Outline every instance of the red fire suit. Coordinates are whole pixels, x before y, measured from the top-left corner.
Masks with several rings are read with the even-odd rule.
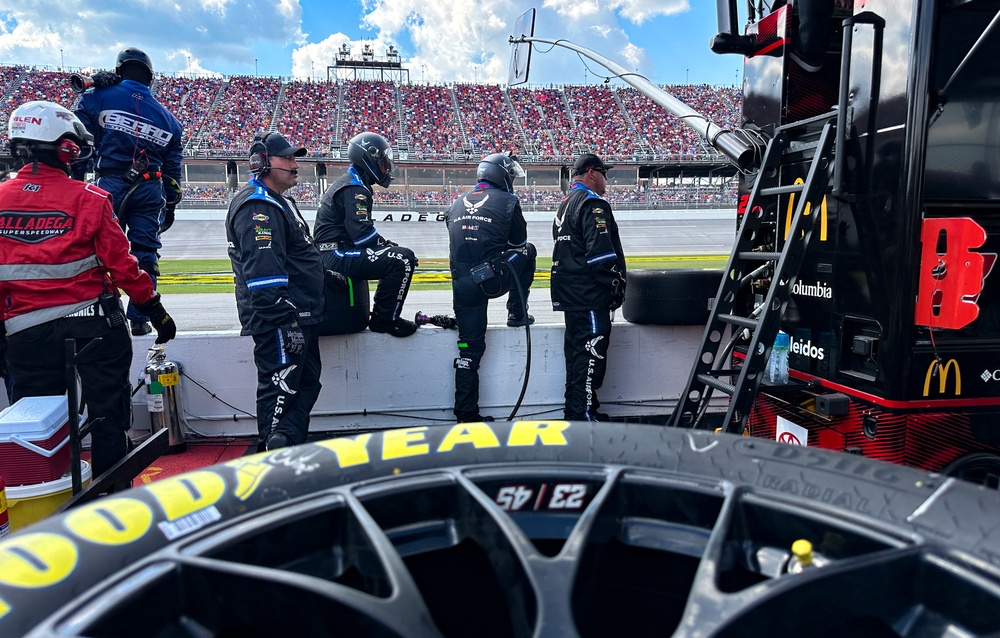
[[[115,464],[127,451],[125,432],[131,425],[131,389],[128,377],[132,356],[131,342],[124,321],[118,289],[122,289],[139,304],[150,300],[154,293],[152,281],[129,252],[129,244],[113,213],[110,197],[101,188],[70,179],[62,170],[40,163],[34,170],[30,164],[21,169],[15,178],[0,185],[0,317],[4,322],[8,343],[8,361],[13,381],[12,402],[26,396],[60,395],[66,393],[65,339],[76,338],[78,353],[96,337],[102,339],[78,358],[78,371],[89,419],[95,422],[92,432],[92,464],[95,477]],[[102,304],[98,299],[103,292],[112,296]]]

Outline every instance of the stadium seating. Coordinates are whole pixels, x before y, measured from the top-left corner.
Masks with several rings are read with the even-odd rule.
[[[486,154],[511,151],[525,164],[569,165],[580,152],[596,152],[609,162],[623,165],[696,161],[724,161],[718,153],[676,117],[632,86],[603,84],[538,87],[503,87],[491,84],[421,84],[366,80],[313,81],[251,76],[197,77],[159,74],[152,85],[153,94],[182,122],[186,155],[201,159],[243,158],[253,133],[274,129],[308,149],[309,159],[342,162],[348,139],[365,130],[382,134],[396,150],[397,162],[473,164]],[[9,154],[5,121],[15,106],[32,99],[53,100],[72,109],[79,97],[71,90],[68,71],[0,65],[0,155]],[[723,186],[645,184],[609,184],[608,200],[625,207],[730,204],[736,197],[732,180]],[[739,126],[742,97],[739,88],[698,85],[670,85],[665,90],[724,128]],[[377,190],[374,201],[387,206],[446,206],[454,196],[444,184],[434,187],[397,185],[389,190]],[[518,192],[526,208],[550,208],[564,196],[558,188],[533,186]],[[184,184],[187,201],[223,201],[230,195],[225,184]],[[317,183],[300,183],[291,193],[301,204],[314,205],[319,198]]]

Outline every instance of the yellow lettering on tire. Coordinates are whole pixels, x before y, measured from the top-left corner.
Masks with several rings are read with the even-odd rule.
[[[507,443],[508,447],[533,446],[539,442],[546,446],[564,446],[569,444],[563,433],[570,425],[567,421],[517,421],[512,425]]]
[[[10,611],[10,605],[0,597],[0,620]]]
[[[382,460],[389,460],[398,458],[428,454],[430,446],[425,443],[417,443],[425,440],[426,425],[417,427],[386,431],[383,435],[383,441]]]
[[[30,533],[8,539],[0,547],[0,584],[23,588],[41,588],[59,583],[72,573],[78,561],[78,549],[70,539],[60,535],[49,533]]]
[[[372,434],[364,434],[352,437],[335,438],[317,442],[316,445],[331,450],[336,454],[339,467],[342,468],[369,463],[370,459],[367,446]]]
[[[168,519],[172,521],[215,504],[223,496],[226,487],[224,479],[219,475],[210,471],[198,471],[156,482],[144,487],[152,493],[163,509]]]
[[[452,426],[438,447],[437,452],[450,452],[457,444],[471,444],[477,449],[500,447],[500,443],[492,429],[484,423],[464,423]]]
[[[78,537],[96,543],[106,545],[124,545],[135,541],[142,537],[152,525],[153,513],[150,507],[141,501],[129,498],[118,498],[99,501],[72,511],[64,519],[64,525]]]

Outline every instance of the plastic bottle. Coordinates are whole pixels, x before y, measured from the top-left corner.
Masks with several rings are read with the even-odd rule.
[[[804,571],[824,566],[829,563],[828,559],[814,552],[811,542],[805,539],[801,539],[794,541],[791,547],[792,556],[788,560],[787,573],[800,573]]]
[[[5,491],[5,483],[3,477],[0,475],[0,540],[10,534],[8,508]]]
[[[779,331],[771,351],[768,366],[768,375],[769,381],[773,384],[787,384],[789,376],[788,367],[790,340],[789,335],[781,331]]]

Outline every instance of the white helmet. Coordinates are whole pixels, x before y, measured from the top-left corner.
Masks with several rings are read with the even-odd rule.
[[[11,113],[8,122],[8,136],[13,154],[25,160],[36,159],[37,150],[52,151],[53,159],[61,164],[69,164],[77,159],[89,157],[93,147],[94,138],[79,119],[70,111],[61,105],[47,101],[30,101],[20,106]],[[88,151],[85,155],[80,152],[84,146]]]

